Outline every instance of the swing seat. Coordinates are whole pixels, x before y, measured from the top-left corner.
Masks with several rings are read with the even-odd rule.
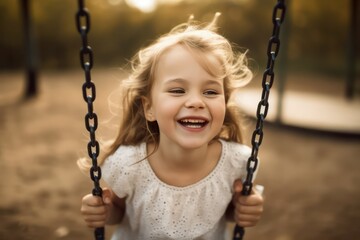
[[[266,121],[274,123],[279,123],[287,126],[332,133],[351,135],[360,135],[360,99],[348,100],[344,97],[293,91],[286,91],[283,96],[281,113],[278,113],[278,93],[274,88],[269,99],[270,109],[267,116]],[[236,102],[240,105],[241,109],[249,116],[255,117],[255,110],[257,106],[261,90],[251,89],[244,89],[236,98]]]

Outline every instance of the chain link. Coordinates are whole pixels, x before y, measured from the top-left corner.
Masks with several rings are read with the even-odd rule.
[[[94,109],[93,104],[96,98],[96,91],[95,84],[91,80],[91,70],[93,66],[93,52],[91,48],[88,44],[87,34],[89,33],[90,29],[90,15],[84,4],[84,0],[78,0],[78,11],[76,15],[76,25],[77,29],[80,34],[82,43],[80,50],[80,60],[81,66],[84,71],[85,77],[85,82],[82,87],[83,100],[87,103],[87,108],[88,112],[85,116],[85,126],[90,136],[90,140],[87,145],[88,154],[92,161],[92,166],[90,169],[90,177],[94,184],[94,187],[91,193],[95,196],[102,196],[102,189],[100,186],[101,173],[101,169],[98,165],[97,159],[99,155],[100,151],[100,147],[99,143],[96,139],[96,132],[98,125],[98,118],[96,114],[93,110]],[[101,228],[95,228],[94,235],[96,240],[104,240],[104,227]]]
[[[267,49],[267,53],[268,59],[266,69],[264,72],[262,82],[262,88],[263,88],[260,101],[258,104],[256,114],[257,119],[256,126],[251,138],[252,150],[251,155],[248,160],[246,170],[247,168],[247,175],[243,185],[242,195],[250,195],[253,185],[252,181],[254,172],[256,171],[258,164],[258,156],[259,148],[262,142],[264,136],[263,129],[264,122],[268,112],[269,108],[269,104],[268,100],[270,95],[270,90],[273,84],[275,75],[274,72],[275,61],[280,49],[280,41],[279,37],[281,24],[283,23],[285,16],[286,8],[285,4],[285,0],[278,0],[274,8],[272,17],[273,29],[272,35],[269,40]],[[233,240],[242,240],[245,233],[244,229],[236,224],[234,231]]]

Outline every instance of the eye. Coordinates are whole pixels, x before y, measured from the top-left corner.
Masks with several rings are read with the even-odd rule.
[[[209,90],[205,90],[203,94],[208,96],[212,96],[220,94],[218,92],[218,91],[210,89]]]
[[[185,92],[185,90],[181,88],[172,88],[174,89],[170,89],[168,92],[172,94],[179,95],[180,94],[184,94]]]

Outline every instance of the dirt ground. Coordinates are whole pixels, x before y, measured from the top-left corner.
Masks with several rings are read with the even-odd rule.
[[[80,71],[59,73],[42,73],[40,77],[39,96],[27,102],[21,99],[24,84],[23,73],[0,73],[0,168],[1,172],[0,183],[1,194],[0,203],[0,240],[13,240],[92,239],[92,231],[85,226],[79,212],[81,197],[92,190],[92,184],[89,177],[80,173],[76,165],[76,159],[86,154],[87,135],[83,120],[86,109],[86,105],[82,98],[81,91],[83,76]],[[261,167],[257,182],[265,186],[265,210],[261,222],[255,227],[247,230],[245,239],[304,240],[317,240],[360,239],[360,191],[359,187],[360,179],[360,137],[326,133],[266,124],[264,141],[260,151]],[[95,109],[101,121],[97,137],[113,135],[115,130],[107,129],[102,122],[109,118],[107,97],[116,85],[118,75],[111,71],[93,70],[93,78],[97,85],[97,98],[95,102]],[[303,77],[302,81],[289,82],[289,87],[304,91],[325,91],[329,94],[340,94],[342,88],[338,81],[323,79],[324,85],[313,88],[310,77]],[[109,239],[110,227],[106,238]]]

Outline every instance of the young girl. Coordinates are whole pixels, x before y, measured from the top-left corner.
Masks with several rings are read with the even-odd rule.
[[[250,152],[250,148],[242,144],[238,112],[231,100],[235,90],[251,79],[252,74],[246,65],[244,54],[234,52],[230,43],[225,38],[214,31],[218,13],[208,26],[202,26],[193,22],[180,25],[137,54],[132,63],[133,71],[129,78],[122,82],[122,118],[118,135],[102,163],[102,175],[109,188],[104,189],[102,198],[89,195],[83,197],[81,211],[84,219],[89,227],[100,227],[106,224],[119,224],[112,239],[138,240],[149,239],[210,239],[219,240],[224,239],[226,219],[231,220],[244,227],[256,225],[262,212],[263,200],[259,194],[240,196],[242,186],[240,181],[246,176],[246,165]],[[84,168],[89,165],[79,161],[80,167]]]

